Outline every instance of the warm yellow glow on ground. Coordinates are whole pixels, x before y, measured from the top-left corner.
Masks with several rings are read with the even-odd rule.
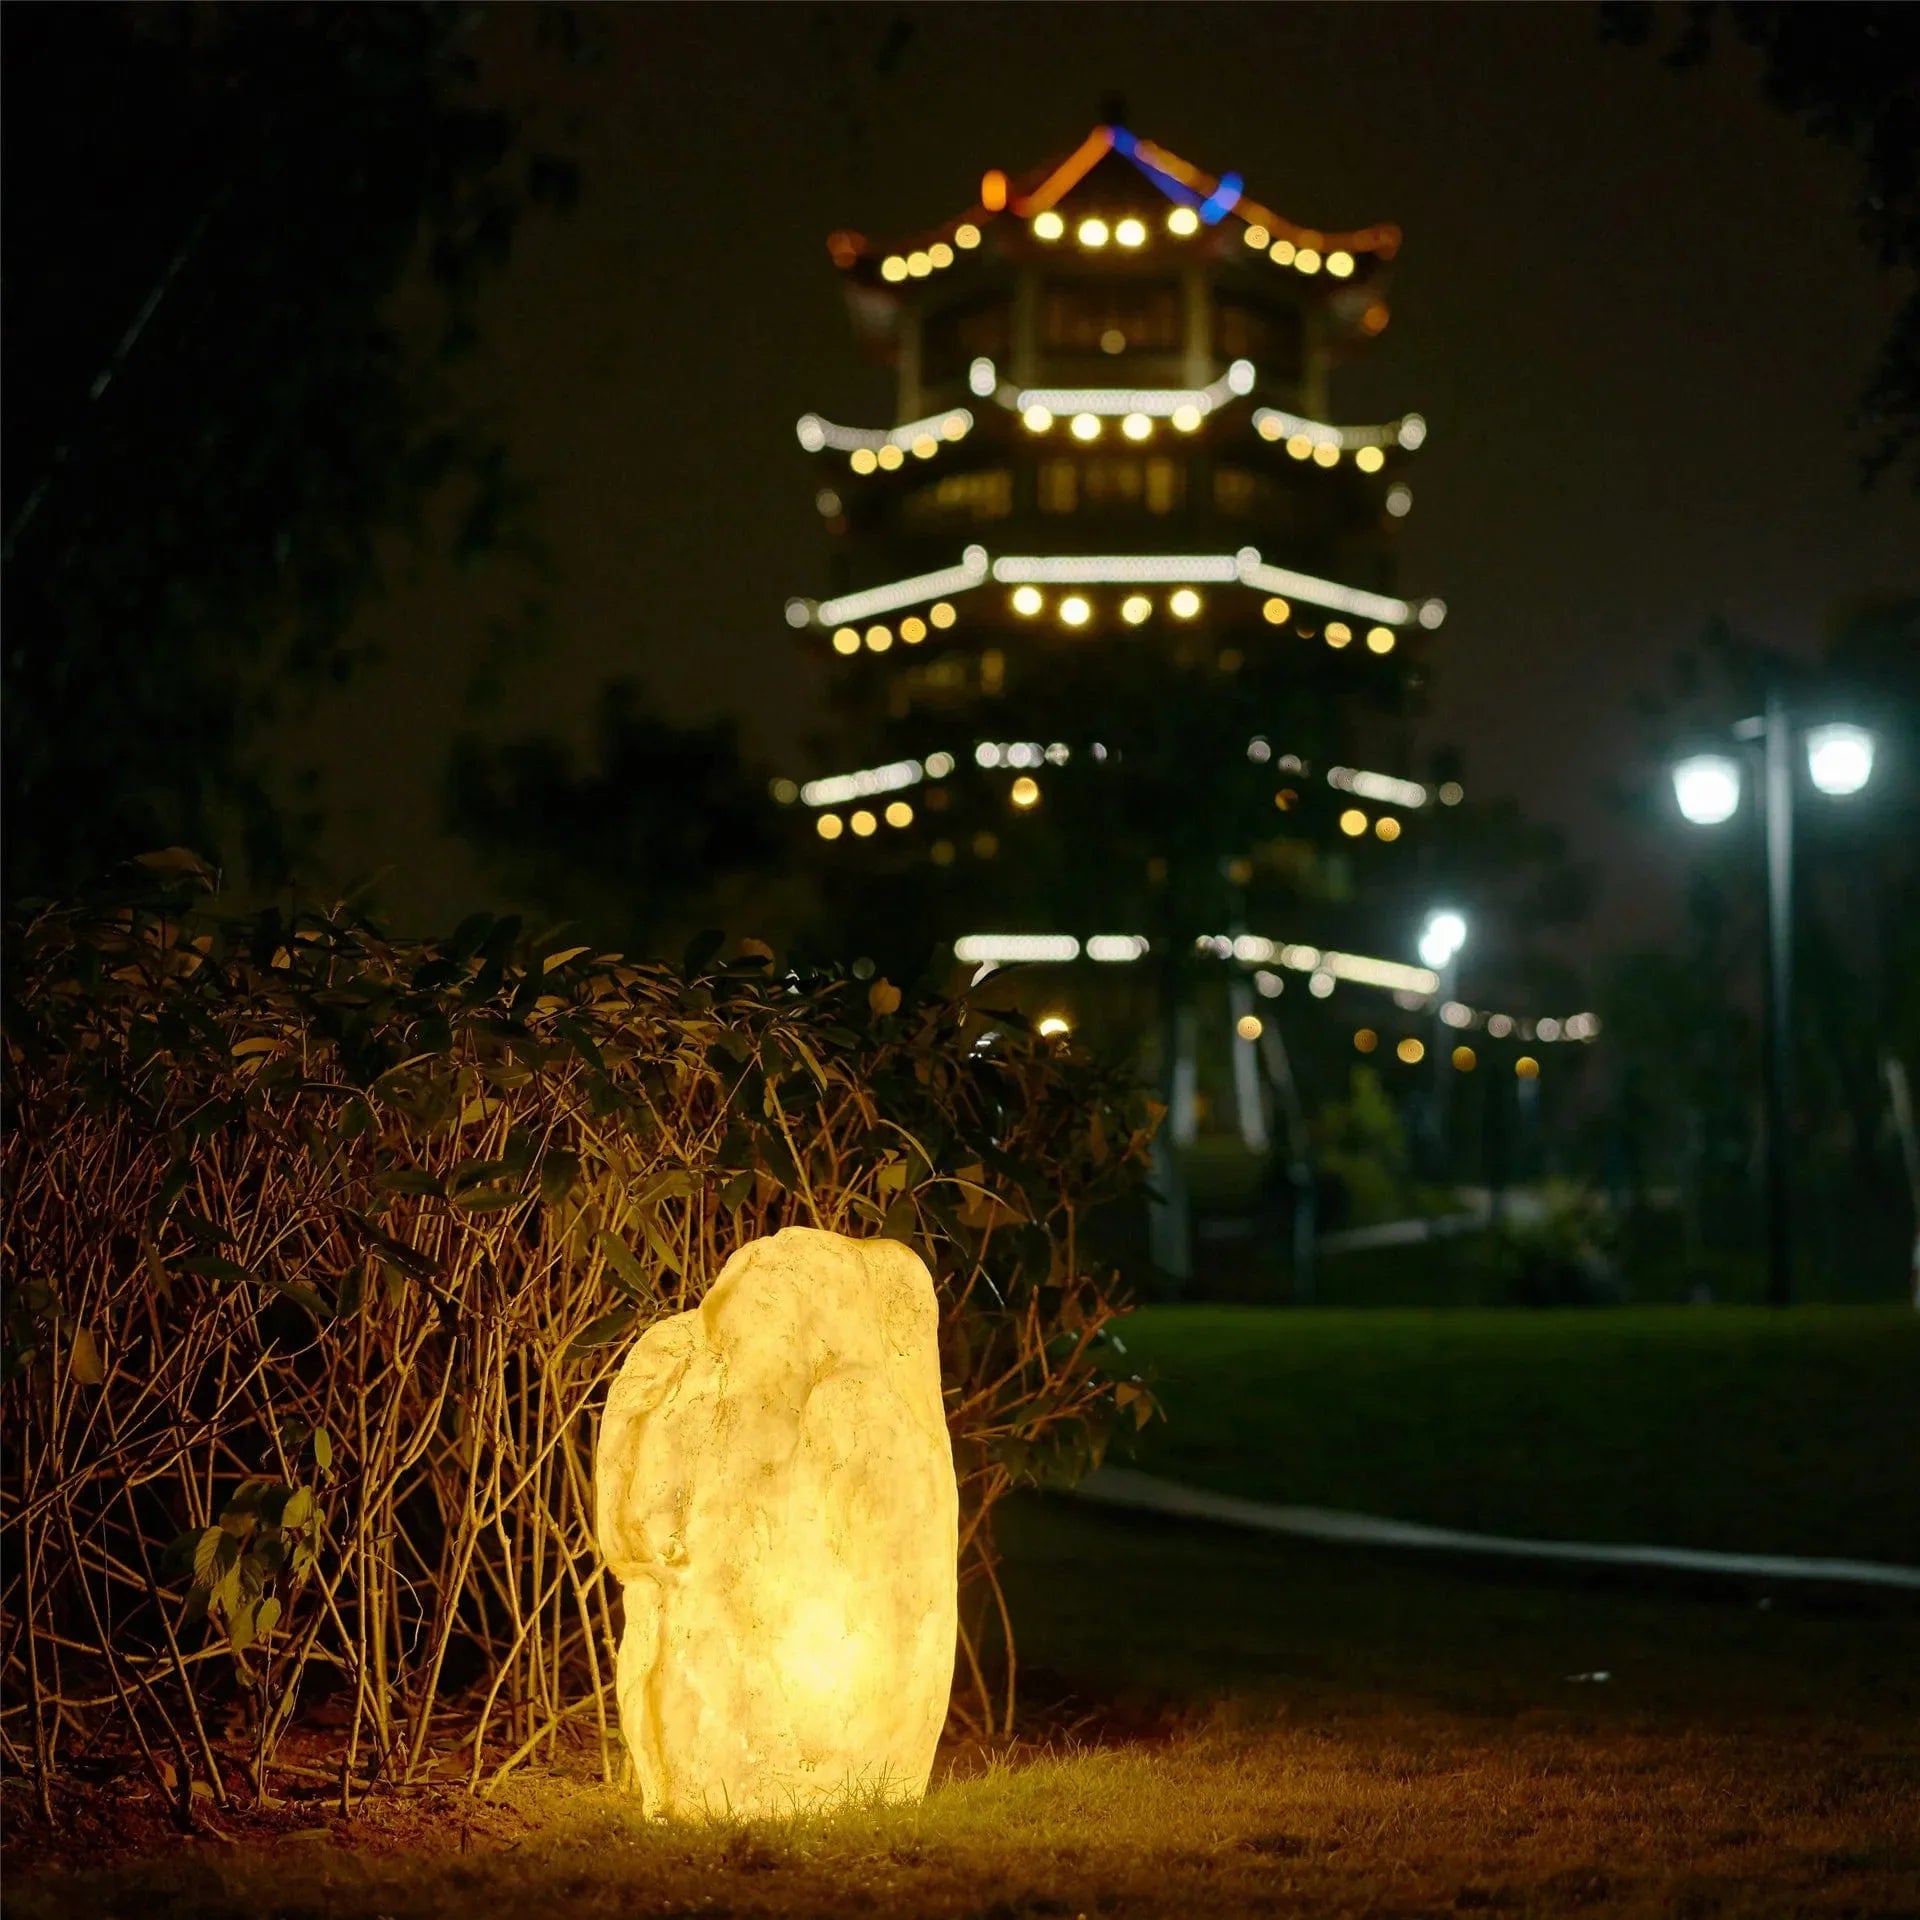
[[[956,1641],[957,1494],[941,1399],[935,1291],[924,1264],[903,1244],[793,1228],[740,1249],[697,1309],[658,1323],[634,1346],[610,1392],[596,1459],[597,1532],[612,1573],[623,1585],[625,1619],[616,1672],[621,1720],[647,1812],[687,1816],[784,1817],[863,1793],[910,1800],[923,1794],[946,1713]]]

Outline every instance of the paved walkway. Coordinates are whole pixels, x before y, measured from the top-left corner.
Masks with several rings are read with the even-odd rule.
[[[1642,1567],[1759,1579],[1862,1585],[1920,1592],[1920,1568],[1856,1560],[1743,1554],[1666,1547],[1537,1540],[1463,1531],[1322,1508],[1278,1505],[1215,1493],[1129,1469],[1101,1468],[1079,1484],[1078,1496],[1103,1504],[1343,1544],[1420,1549],[1572,1563]]]

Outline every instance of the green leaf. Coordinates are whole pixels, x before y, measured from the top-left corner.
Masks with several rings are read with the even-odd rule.
[[[195,1580],[203,1585],[210,1585],[215,1577],[217,1564],[221,1554],[222,1543],[231,1537],[220,1526],[210,1526],[200,1531],[193,1553],[192,1566]]]
[[[376,1173],[372,1184],[386,1192],[424,1196],[439,1196],[443,1189],[441,1180],[432,1174],[417,1170],[398,1169]]]
[[[264,1638],[277,1623],[281,1612],[281,1604],[277,1597],[267,1596],[261,1600],[254,1614],[254,1628],[257,1635]]]
[[[104,1369],[96,1337],[90,1329],[81,1328],[73,1334],[70,1355],[70,1373],[80,1385],[96,1387],[104,1381]]]
[[[566,1350],[567,1357],[573,1357],[584,1352],[611,1344],[624,1336],[640,1317],[640,1309],[636,1304],[616,1308],[598,1317],[573,1337]]]
[[[280,1516],[280,1525],[285,1530],[295,1530],[303,1527],[311,1521],[314,1511],[314,1503],[311,1491],[304,1487],[296,1487],[287,1500]]]
[[[652,1292],[647,1276],[632,1252],[623,1241],[611,1232],[603,1230],[597,1235],[597,1245],[617,1283],[639,1300],[650,1300]]]
[[[549,1150],[542,1160],[540,1177],[540,1192],[543,1203],[549,1206],[559,1206],[566,1200],[579,1174],[580,1162],[577,1154],[561,1150]]]
[[[312,1443],[315,1461],[318,1468],[323,1471],[330,1469],[333,1461],[333,1444],[326,1428],[322,1427],[315,1430]]]
[[[731,1211],[737,1212],[753,1194],[756,1176],[751,1168],[734,1175],[721,1184],[718,1190],[720,1201]]]
[[[228,1607],[228,1627],[231,1644],[236,1651],[244,1651],[251,1646],[255,1637],[256,1615],[253,1606],[240,1602]]]
[[[260,1275],[223,1255],[202,1254],[189,1257],[178,1264],[186,1271],[202,1276],[240,1282],[260,1283]]]
[[[634,1198],[633,1205],[638,1209],[648,1208],[667,1198],[686,1197],[696,1191],[698,1183],[694,1174],[688,1169],[676,1168],[662,1171],[650,1178]]]
[[[919,1219],[917,1207],[911,1196],[903,1194],[888,1207],[881,1223],[880,1232],[882,1237],[909,1243],[919,1235]]]

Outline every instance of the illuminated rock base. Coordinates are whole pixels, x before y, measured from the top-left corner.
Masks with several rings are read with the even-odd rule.
[[[654,1325],[633,1348],[609,1394],[596,1462],[598,1535],[612,1573],[624,1584],[625,1621],[616,1670],[620,1718],[648,1812],[670,1814],[782,1814],[866,1794],[909,1800],[923,1795],[948,1704],[957,1630],[957,1491],[940,1392],[935,1291],[925,1266],[905,1245],[792,1227],[737,1251],[698,1308]]]

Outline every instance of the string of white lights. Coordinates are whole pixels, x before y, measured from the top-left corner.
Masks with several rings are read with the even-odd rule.
[[[1188,408],[1203,416],[1231,398],[1250,393],[1257,377],[1251,361],[1235,360],[1221,378],[1202,388],[1158,389],[1096,388],[1048,388],[1016,389],[996,384],[990,389],[1006,407],[1025,415],[1032,409],[1040,409],[1052,417],[1085,413],[1107,417],[1139,414],[1154,418],[1170,418]]]
[[[1339,791],[1350,792],[1361,798],[1401,807],[1416,808],[1424,806],[1429,798],[1428,788],[1419,783],[1379,773],[1336,766],[1328,771],[1327,783]]]
[[[1425,628],[1437,628],[1445,618],[1445,603],[1432,599],[1415,602],[1362,590],[1263,562],[1256,548],[1245,547],[1236,556],[1237,577],[1242,583],[1259,589],[1393,625],[1403,625],[1415,619]]]
[[[1273,441],[1303,437],[1314,446],[1330,446],[1343,451],[1371,448],[1399,447],[1412,452],[1423,444],[1428,428],[1422,415],[1411,412],[1398,420],[1379,425],[1341,427],[1276,408],[1264,407],[1255,409],[1251,421],[1263,438]]]
[[[788,623],[797,629],[810,625],[835,626],[977,586],[987,578],[988,562],[984,547],[968,546],[958,566],[902,580],[824,602],[790,599],[785,607]]]
[[[1081,944],[1075,936],[1060,934],[977,933],[960,937],[953,946],[956,959],[966,964],[995,965],[1029,962],[1065,962],[1075,960],[1081,952]]]
[[[976,422],[971,410],[958,408],[890,428],[857,428],[835,424],[812,412],[802,415],[794,428],[801,446],[811,453],[825,449],[846,452],[862,449],[876,451],[887,446],[918,453],[923,443],[933,442],[926,450],[931,453],[940,441],[954,442],[964,438]]]
[[[1078,584],[1194,581],[1231,584],[1238,576],[1235,558],[1227,555],[1132,555],[1035,556],[1000,556],[991,563],[992,579],[1002,584],[1056,583]]]

